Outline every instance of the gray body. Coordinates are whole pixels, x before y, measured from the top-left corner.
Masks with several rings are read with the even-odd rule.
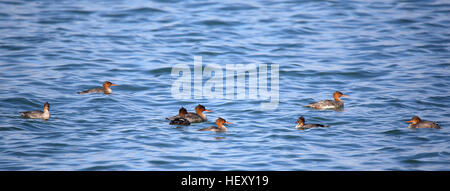
[[[299,129],[305,129],[317,127],[328,127],[327,125],[317,124],[305,124],[303,125],[297,125],[296,128]]]
[[[342,108],[344,105],[342,101],[330,100],[324,100],[319,102],[318,102],[307,105],[306,107],[310,107],[316,109],[333,109]]]
[[[414,125],[415,124],[411,124],[410,123],[409,128],[431,128],[440,129],[440,127],[437,123],[430,121],[420,121],[420,122]]]
[[[103,93],[108,94],[112,93],[111,89],[105,91],[105,89],[101,87],[97,88],[95,88],[87,90],[82,91],[80,92],[76,92],[79,94],[94,93]]]
[[[47,112],[41,111],[27,111],[23,112],[20,112],[21,116],[27,118],[31,118],[35,119],[40,118],[45,120],[50,118],[50,114],[47,110]]]
[[[204,128],[202,129],[197,130],[200,131],[209,131],[222,132],[227,131],[227,128],[223,126],[223,127],[220,128],[215,126],[211,126],[211,127]]]
[[[184,118],[188,120],[191,123],[196,123],[205,122],[207,120],[206,115],[201,116],[196,113],[188,112],[185,116]],[[175,115],[177,116],[173,116],[165,119],[172,120],[176,119],[181,117],[179,115]]]

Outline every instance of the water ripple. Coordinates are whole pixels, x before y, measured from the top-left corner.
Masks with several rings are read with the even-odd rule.
[[[372,2],[360,1],[248,1],[244,2],[182,1],[159,1],[144,2],[136,0],[111,3],[107,1],[67,1],[56,3],[18,0],[14,1],[0,1],[0,139],[0,170],[448,170],[450,155],[448,126],[450,122],[449,69],[449,4],[442,1],[399,2],[395,1]],[[279,64],[280,100],[278,109],[271,111],[258,111],[262,100],[194,99],[192,95],[178,101],[171,96],[171,86],[175,78],[170,75],[173,65],[181,64],[193,65],[193,56],[202,56],[204,66],[214,63],[223,66],[227,64]],[[165,118],[176,114],[180,105],[192,112],[198,103],[214,111],[208,114],[208,122],[181,128],[170,126]],[[332,92],[337,90],[351,96],[344,99],[345,107],[342,111],[317,111],[302,107],[314,101],[332,98]],[[51,103],[51,119],[47,121],[20,118],[19,111],[41,109],[46,100]],[[414,115],[440,122],[442,129],[408,129],[405,122]],[[77,95],[78,91],[99,86],[107,80],[120,85],[113,88],[113,94]],[[218,116],[233,122],[226,133],[198,132],[200,128],[213,125]],[[329,128],[297,130],[294,123],[301,114],[311,123],[328,124]]]

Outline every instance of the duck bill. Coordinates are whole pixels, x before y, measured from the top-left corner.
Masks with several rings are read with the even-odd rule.
[[[205,112],[213,112],[210,110],[205,110]]]
[[[223,122],[226,124],[232,124],[234,123],[228,122]]]
[[[116,84],[111,84],[111,86],[119,86]]]
[[[350,96],[346,95],[342,94],[344,95],[341,95],[341,97],[347,97],[348,98]]]
[[[411,121],[405,121],[405,123],[413,123],[412,119]]]

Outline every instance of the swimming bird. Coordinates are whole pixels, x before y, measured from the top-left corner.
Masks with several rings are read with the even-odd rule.
[[[410,121],[406,121],[406,123],[412,123],[407,127],[410,128],[431,128],[440,129],[440,127],[436,122],[421,120],[418,116],[414,116]]]
[[[46,120],[50,118],[49,108],[50,106],[48,102],[47,101],[44,105],[44,110],[42,111],[37,110],[33,111],[30,111],[20,112],[21,116],[25,118],[32,118],[37,119],[35,118],[40,118],[44,120]]]
[[[186,114],[185,114],[184,118],[186,118],[190,123],[194,123],[205,122],[207,119],[206,115],[202,112],[204,111],[209,112],[213,112],[209,110],[208,110],[202,105],[199,104],[199,105],[195,107],[195,113],[189,112]],[[181,117],[178,115],[176,116],[165,118],[169,120],[173,120],[176,118]]]
[[[111,88],[109,87],[113,86],[117,86],[117,84],[114,84],[108,81],[104,81],[106,82],[103,82],[103,87],[93,88],[94,89],[85,90],[80,92],[76,92],[79,94],[94,93],[98,93],[111,94],[112,92]]]
[[[324,100],[314,103],[308,105],[305,107],[310,107],[316,109],[336,109],[343,108],[344,104],[341,99],[340,97],[350,97],[347,95],[345,95],[339,91],[335,91],[333,94],[334,100]]]
[[[296,123],[297,123],[297,124],[296,128],[300,130],[309,128],[320,127],[328,127],[328,125],[316,124],[305,124],[305,119],[302,115],[301,117],[299,117]]]
[[[227,131],[227,128],[222,124],[233,124],[230,122],[228,122],[224,119],[219,117],[216,121],[216,125],[218,126],[213,126],[205,128],[200,129],[197,131],[211,131],[222,132]]]
[[[186,109],[183,106],[181,109],[180,107],[179,113],[179,117],[172,120],[171,120],[169,124],[172,125],[181,125],[186,126],[190,125],[189,119],[188,121],[185,117],[185,113],[186,114],[188,113]]]

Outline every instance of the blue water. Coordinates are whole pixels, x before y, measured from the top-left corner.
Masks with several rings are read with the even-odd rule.
[[[276,1],[176,1],[43,1],[1,0],[0,8],[0,170],[450,170],[450,29],[450,3],[444,0],[428,1]],[[260,100],[198,99],[188,98],[183,100],[173,99],[170,88],[176,78],[171,76],[172,67],[177,64],[193,64],[194,56],[202,56],[203,64],[279,64],[279,87],[280,103],[275,111],[259,111]],[[165,118],[176,114],[181,105],[191,111],[199,102],[215,112],[208,113],[208,122],[181,128],[169,125]],[[331,93],[337,90],[347,94],[344,111],[317,111],[302,107],[314,101],[331,98]],[[21,118],[18,112],[40,109],[46,101],[50,102],[51,119],[47,121]],[[442,129],[408,129],[405,122],[415,115],[440,123]],[[111,95],[95,94],[77,96],[76,91],[99,86],[106,80],[119,84]],[[214,120],[219,116],[233,122],[226,133],[200,132],[196,130],[215,124]],[[327,124],[329,128],[296,130],[294,123],[302,114],[308,122]]]

